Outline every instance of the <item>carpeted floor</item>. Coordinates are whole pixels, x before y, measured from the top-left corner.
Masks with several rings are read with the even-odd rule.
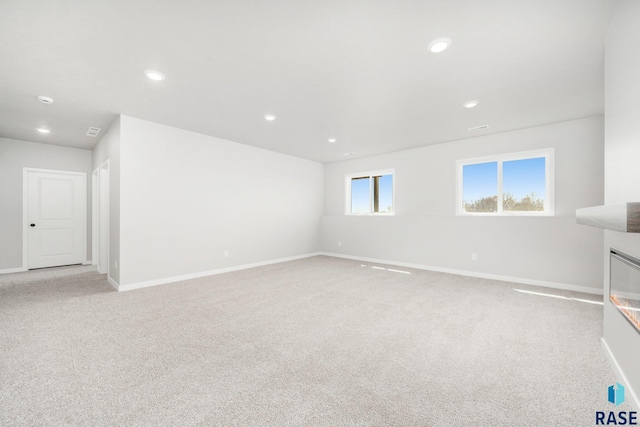
[[[616,381],[600,348],[602,305],[519,292],[514,288],[597,301],[594,296],[453,275],[370,264],[328,257],[317,257],[117,294],[101,274],[78,267],[0,276],[0,425],[163,425],[474,426],[594,426],[596,411],[610,411],[606,388]],[[616,410],[630,410],[626,403]]]

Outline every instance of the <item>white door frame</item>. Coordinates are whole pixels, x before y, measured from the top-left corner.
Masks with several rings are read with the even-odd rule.
[[[107,160],[97,168],[98,173],[98,223],[97,233],[98,249],[97,268],[99,273],[109,275],[110,271],[110,249],[109,245],[110,225],[109,219],[110,183],[110,162]],[[106,171],[106,179],[102,180],[102,172]],[[102,248],[104,242],[105,254],[102,253]],[[100,236],[105,238],[103,243]],[[104,203],[99,202],[104,199]],[[105,259],[104,263],[101,261]]]
[[[82,216],[83,225],[82,230],[82,236],[84,252],[82,264],[87,264],[87,223],[86,188],[87,174],[84,172],[57,170],[23,167],[23,227],[22,231],[23,241],[23,261],[22,266],[25,271],[29,269],[28,264],[28,237],[27,228],[29,223],[28,216],[28,172],[39,172],[70,175],[77,175],[83,177],[85,184],[85,192],[84,196],[85,200],[84,213]]]
[[[92,260],[91,264],[97,266],[98,262],[99,253],[99,168],[96,168],[92,173],[92,190],[91,194],[92,210],[92,229],[91,233],[92,239]]]

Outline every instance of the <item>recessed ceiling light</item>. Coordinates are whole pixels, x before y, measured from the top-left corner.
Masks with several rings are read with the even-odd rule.
[[[38,96],[37,98],[41,103],[49,105],[54,103],[54,101],[52,98],[45,96]]]
[[[50,130],[45,128],[39,127],[41,128],[37,128],[37,131],[41,133],[46,134],[50,133]]]
[[[350,156],[356,154],[353,152],[347,152],[342,154],[344,155],[342,156]]]
[[[429,43],[428,48],[431,53],[440,53],[446,50],[451,44],[451,39],[445,37],[441,37],[434,40]]]
[[[146,69],[145,74],[149,79],[156,81],[160,81],[165,80],[165,76],[161,73],[157,71],[153,70],[147,70]]]
[[[329,138],[328,141],[330,143],[334,143],[338,140],[335,138]]]
[[[267,120],[270,121],[274,121],[277,117],[275,115],[271,114],[267,114],[263,117]]]
[[[470,109],[476,107],[479,103],[480,102],[476,100],[472,100],[467,102],[466,102],[462,105],[466,108]]]

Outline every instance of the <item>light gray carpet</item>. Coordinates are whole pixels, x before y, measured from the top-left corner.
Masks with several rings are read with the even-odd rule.
[[[326,257],[307,259],[122,293],[115,292],[101,274],[86,272],[46,278],[39,272],[0,276],[0,425],[305,425],[348,426],[355,425],[440,426],[594,426],[595,411],[612,409],[606,401],[606,387],[615,381],[600,346],[603,306],[516,292],[512,288],[546,292],[542,288],[394,267],[412,274],[373,268],[371,264]],[[598,299],[588,295],[548,291],[581,298]]]
[[[0,286],[11,284],[25,283],[59,278],[96,271],[96,266],[90,265],[73,265],[71,266],[66,266],[31,270],[25,273],[5,274],[0,276]]]

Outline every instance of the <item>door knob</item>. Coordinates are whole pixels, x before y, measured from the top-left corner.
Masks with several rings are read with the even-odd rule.
[[[31,227],[35,227],[35,224],[33,223],[30,224]]]

